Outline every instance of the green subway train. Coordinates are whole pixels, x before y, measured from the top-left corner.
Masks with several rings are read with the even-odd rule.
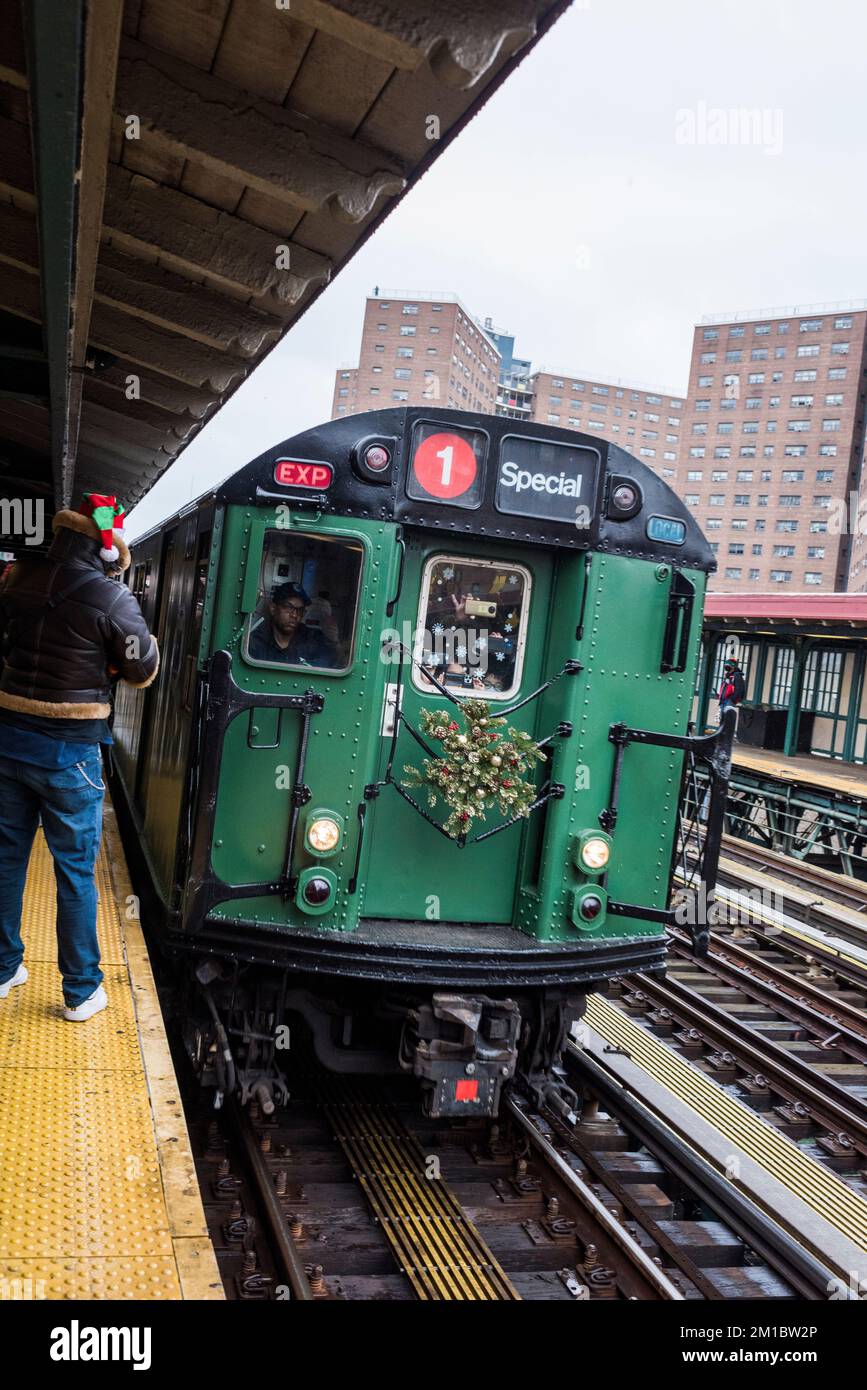
[[[161,677],[148,689],[119,688],[114,715],[113,783],[156,935],[178,967],[186,1045],[203,1082],[270,1110],[287,1098],[292,1065],[301,1055],[334,1072],[415,1075],[427,1114],[495,1115],[504,1085],[519,1084],[572,1108],[557,1062],[587,993],[624,974],[662,969],[676,864],[712,889],[719,847],[733,728],[694,734],[689,726],[711,549],[688,512],[662,478],[615,444],[573,431],[443,409],[399,408],[337,419],[278,444],[136,542],[128,578],[163,653]],[[687,825],[682,810],[685,786],[701,762],[709,790]]]

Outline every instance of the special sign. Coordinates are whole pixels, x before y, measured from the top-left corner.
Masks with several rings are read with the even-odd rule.
[[[537,439],[509,436],[502,441],[496,488],[496,506],[500,512],[571,524],[578,518],[591,515],[594,507],[596,473],[598,458],[595,452],[584,447],[565,445]]]

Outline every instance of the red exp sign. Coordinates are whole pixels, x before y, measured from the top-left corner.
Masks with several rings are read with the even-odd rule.
[[[316,490],[326,490],[332,481],[333,471],[329,464],[282,459],[277,461],[274,471],[275,482],[279,485],[310,488]]]

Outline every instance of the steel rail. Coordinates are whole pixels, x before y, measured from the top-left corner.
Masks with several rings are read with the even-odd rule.
[[[312,1301],[314,1297],[306,1271],[294,1242],[288,1230],[286,1219],[266,1163],[257,1145],[249,1123],[239,1109],[236,1101],[232,1098],[225,1108],[239,1142],[268,1224],[268,1234],[272,1238],[276,1256],[281,1264],[293,1298],[300,1301]]]
[[[834,1272],[809,1252],[765,1212],[738,1189],[648,1107],[647,1103],[631,1094],[595,1060],[570,1042],[563,1057],[571,1080],[579,1085],[584,1084],[601,1100],[606,1111],[624,1125],[649,1152],[659,1157],[669,1171],[694,1193],[759,1256],[805,1298],[826,1300]]]
[[[672,1301],[684,1301],[684,1295],[617,1220],[594,1192],[574,1171],[538,1127],[537,1123],[524,1107],[526,1103],[513,1096],[508,1096],[506,1104],[511,1116],[523,1127],[530,1141],[542,1154],[549,1165],[598,1224],[603,1227],[608,1235],[664,1299]]]
[[[644,975],[630,977],[640,983],[640,989],[649,999],[657,1001],[690,1026],[697,1028],[727,1050],[737,1053],[752,1067],[792,1100],[807,1100],[815,1117],[833,1132],[848,1131],[867,1153],[867,1121],[854,1108],[856,1103],[846,1090],[798,1058],[790,1055],[771,1039],[759,1038],[748,1025],[725,1013],[724,1009],[668,977],[663,984]]]

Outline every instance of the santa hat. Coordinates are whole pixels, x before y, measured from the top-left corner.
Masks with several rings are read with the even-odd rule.
[[[114,496],[91,493],[85,493],[82,505],[79,509],[81,514],[91,518],[101,533],[103,544],[99,553],[102,560],[107,563],[111,563],[119,559],[119,550],[114,541],[114,529],[121,530],[124,523],[124,507],[118,504]]]

